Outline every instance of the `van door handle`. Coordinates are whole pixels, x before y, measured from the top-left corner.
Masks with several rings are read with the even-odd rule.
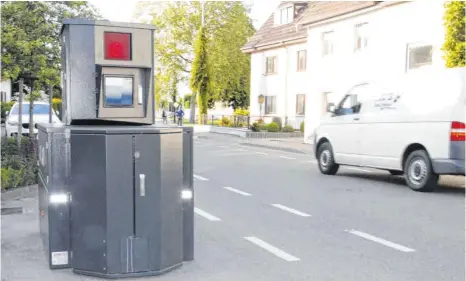
[[[352,120],[358,121],[361,119],[358,117],[354,117],[354,119]]]

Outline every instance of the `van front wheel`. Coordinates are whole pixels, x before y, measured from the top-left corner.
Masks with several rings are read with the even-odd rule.
[[[326,142],[319,146],[317,156],[318,154],[318,163],[319,169],[323,174],[330,175],[335,175],[339,169],[339,165],[334,162],[334,160],[333,151],[331,146],[330,143]]]
[[[411,153],[408,157],[405,163],[404,170],[405,178],[407,183],[410,188],[416,191],[425,192],[430,192],[435,190],[439,177],[438,175],[434,173],[429,156],[425,150],[416,150]]]

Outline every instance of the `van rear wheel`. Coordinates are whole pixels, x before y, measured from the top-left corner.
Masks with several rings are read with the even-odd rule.
[[[439,176],[433,172],[430,158],[425,150],[418,150],[411,152],[406,161],[404,167],[404,172],[406,181],[408,186],[412,189],[416,191],[425,192],[429,192],[434,191],[437,186]]]
[[[335,175],[339,169],[339,165],[334,162],[333,150],[329,142],[325,142],[318,147],[318,154],[317,152],[319,169],[323,174],[330,175]]]

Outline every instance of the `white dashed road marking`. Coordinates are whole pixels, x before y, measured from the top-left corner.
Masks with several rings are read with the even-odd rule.
[[[285,206],[280,204],[270,204],[273,206],[277,208],[291,213],[299,216],[306,217],[310,217],[310,215],[299,211]]]
[[[306,162],[310,163],[317,164],[317,161],[313,160],[311,160]]]
[[[254,152],[257,154],[264,155],[269,155],[267,153],[261,152]]]
[[[400,251],[405,252],[414,252],[415,250],[398,244],[382,239],[360,231],[354,230],[347,230],[347,232],[352,234],[372,241]]]
[[[222,187],[225,189],[232,192],[245,196],[251,196],[251,194],[242,191],[231,187]]]
[[[193,177],[196,179],[203,181],[210,181],[208,179],[198,175],[194,174]]]
[[[244,237],[244,239],[256,245],[282,259],[289,262],[297,261],[301,260],[300,259],[285,252],[263,241],[256,237]]]
[[[237,156],[248,155],[252,155],[249,153],[245,153],[238,152],[236,153],[227,153],[215,155],[218,156],[222,157],[229,156]]]
[[[194,212],[198,215],[203,217],[208,220],[213,221],[221,221],[221,219],[204,211],[200,209],[195,207],[194,210]]]
[[[280,158],[292,160],[295,160],[296,158],[285,156],[280,156]]]

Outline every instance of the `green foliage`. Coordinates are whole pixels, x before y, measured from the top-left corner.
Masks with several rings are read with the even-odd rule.
[[[466,64],[466,49],[465,36],[466,12],[465,14],[466,5],[466,1],[449,1],[444,3],[445,7],[444,21],[445,31],[445,41],[442,49],[444,52],[444,57],[447,67],[451,68],[456,67],[464,67]]]
[[[258,132],[265,129],[265,127],[263,123],[254,122],[251,126],[251,130],[254,132]]]
[[[287,125],[283,127],[282,130],[284,132],[294,132],[294,128],[291,126],[289,125]]]
[[[215,101],[222,101],[235,108],[245,108],[249,105],[250,69],[250,56],[242,53],[240,49],[251,35],[255,32],[248,16],[248,10],[240,1],[207,1],[205,5],[205,26],[202,30],[205,34],[205,49],[209,57],[207,61],[206,69],[208,69],[208,85],[206,85],[207,107],[212,107]],[[173,1],[155,2],[143,1],[136,5],[135,20],[144,21],[141,16],[144,11],[152,16],[151,23],[156,26],[155,54],[157,63],[156,68],[156,102],[169,92],[169,81],[167,77],[174,73],[179,74],[180,81],[192,80],[193,59],[190,58],[195,51],[195,45],[198,40],[201,21],[201,1]],[[192,94],[198,94],[194,90]]]
[[[228,117],[222,117],[222,118],[218,123],[219,126],[230,127],[234,124],[232,123],[230,118]]]
[[[1,62],[2,64],[1,74],[2,80],[9,79],[16,80],[21,73],[29,73],[38,78],[38,85],[42,86],[47,84],[59,85],[60,75],[60,62],[61,58],[59,33],[64,18],[81,18],[94,19],[99,17],[94,8],[91,4],[85,1],[4,1],[2,5],[1,22],[2,20],[2,34],[1,38],[2,52]]]
[[[10,101],[12,102],[2,102],[1,105],[1,118],[6,118],[6,112],[11,110],[12,105],[13,107],[14,101]]]
[[[279,117],[274,117],[272,118],[272,122],[273,122],[277,124],[280,131],[282,130],[282,119]]]
[[[268,124],[266,128],[268,132],[279,132],[280,130],[279,126],[276,122],[272,122]]]
[[[205,30],[202,26],[198,33],[198,39],[197,37],[194,53],[195,57],[194,58],[191,72],[191,76],[190,85],[192,90],[197,93],[199,112],[200,116],[207,114],[209,98],[207,89],[209,80],[208,76],[207,53],[207,40]],[[200,122],[203,123],[202,118],[199,118]]]
[[[189,109],[191,105],[191,101],[192,95],[190,94],[185,94],[183,99],[184,101],[183,100],[184,107],[185,109]]]
[[[37,183],[37,158],[32,147],[36,143],[29,143],[29,139],[25,137],[22,138],[22,142],[21,149],[19,149],[16,143],[16,138],[12,137],[13,138],[3,138],[1,146],[1,158],[2,164],[1,173],[1,177],[2,190],[9,189],[21,186],[31,185]]]
[[[305,123],[303,120],[300,125],[300,130],[303,134],[304,133]]]
[[[237,109],[234,111],[234,115],[237,116],[249,116],[250,113],[249,110],[245,109]]]

